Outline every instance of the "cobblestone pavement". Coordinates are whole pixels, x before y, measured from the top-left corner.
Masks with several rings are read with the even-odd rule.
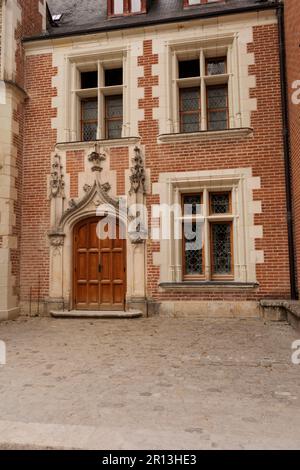
[[[0,367],[0,448],[26,448],[157,449],[300,448],[300,367],[291,363],[291,343],[300,336],[285,323],[265,323],[260,320],[205,320],[169,319],[156,317],[149,319],[125,320],[78,320],[32,319],[26,318],[0,324],[0,339],[7,343],[7,365]]]

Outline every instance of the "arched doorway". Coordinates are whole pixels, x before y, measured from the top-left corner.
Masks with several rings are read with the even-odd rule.
[[[73,307],[77,310],[87,310],[92,311],[97,310],[112,311],[124,310],[125,306],[126,284],[126,245],[125,240],[120,239],[118,224],[116,231],[116,238],[99,239],[97,235],[97,225],[101,219],[98,217],[93,217],[79,222],[74,228],[73,255],[74,253],[73,270]]]

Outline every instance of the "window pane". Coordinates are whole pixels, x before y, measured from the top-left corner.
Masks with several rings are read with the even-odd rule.
[[[109,121],[108,124],[107,132],[108,132],[107,138],[110,139],[114,139],[123,137],[122,136],[122,124],[123,124],[122,120],[112,120],[114,121]]]
[[[179,61],[178,66],[179,74],[179,78],[199,77],[200,75],[200,61],[201,60],[198,59],[194,60],[189,60]]]
[[[123,0],[113,0],[114,6],[114,14],[123,14],[124,11]]]
[[[209,113],[208,131],[209,130],[224,130],[228,128],[227,119],[227,115],[226,111],[220,111],[222,112],[217,112]]]
[[[182,112],[199,110],[200,89],[192,89],[186,88],[188,89],[181,89],[181,110]]]
[[[207,103],[208,111],[207,109],[208,119],[208,130],[223,130],[228,128],[228,107],[227,90],[227,86],[222,86],[218,87],[207,87]]]
[[[196,132],[200,130],[200,92],[199,88],[188,88],[180,90],[180,103],[181,125],[181,132]]]
[[[121,68],[116,68],[118,69],[113,69],[105,70],[105,86],[113,86],[122,85],[123,83],[123,69]]]
[[[110,96],[106,97],[106,128],[107,138],[109,139],[122,138],[123,113],[123,98],[121,94],[116,96]]]
[[[220,87],[218,88],[208,88],[207,94],[208,98],[208,108],[210,109],[214,109],[225,108],[227,105],[227,91],[225,87]]]
[[[186,133],[191,132],[198,132],[200,127],[199,126],[199,114],[186,114],[182,116],[182,126],[181,131]]]
[[[221,58],[218,58],[214,59],[208,59],[206,63],[207,65],[207,75],[214,75],[225,74],[226,72],[226,60],[225,58],[219,59]]]
[[[183,197],[184,210],[184,214],[185,216],[192,215],[200,215],[202,212],[201,199],[201,195],[187,195]]]
[[[83,131],[83,135],[82,137],[83,141],[87,141],[96,140],[97,132],[97,123],[83,123],[83,128],[82,133]]]
[[[231,223],[220,223],[216,224],[212,224],[212,240],[213,260],[213,264],[212,268],[213,274],[220,275],[226,275],[231,274],[232,270],[232,264],[231,241]]]
[[[141,0],[131,0],[131,12],[133,13],[142,11],[141,10]]]
[[[122,117],[123,113],[123,99],[121,95],[119,96],[114,96],[108,97],[106,98],[107,108],[107,118],[115,118]]]
[[[97,88],[98,86],[98,75],[97,71],[94,71],[90,72],[82,72],[81,75],[81,88],[84,89],[93,88]]]
[[[211,203],[211,213],[214,214],[225,214],[230,212],[230,198],[229,193],[212,193],[211,195],[210,193]]]
[[[85,120],[97,120],[97,111],[98,113],[97,106],[97,100],[94,100],[90,101],[86,101],[82,102],[82,119]]]
[[[194,276],[203,274],[203,224],[200,222],[196,223],[196,222],[191,223],[185,222],[184,227],[184,246],[185,268],[185,275]]]

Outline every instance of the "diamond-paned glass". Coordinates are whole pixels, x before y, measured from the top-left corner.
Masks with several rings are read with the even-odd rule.
[[[83,128],[82,130],[83,134],[82,139],[83,137],[83,141],[89,141],[96,140],[97,134],[97,123],[83,123]]]
[[[207,92],[207,100],[208,126],[208,130],[223,130],[228,128],[228,99],[227,86],[222,86],[218,87],[208,87]]]
[[[106,97],[106,131],[108,139],[114,139],[122,137],[123,117],[123,95],[118,95],[114,96],[110,96]]]
[[[210,194],[211,214],[228,214],[230,211],[230,194],[228,193],[212,193]]]
[[[190,276],[198,276],[203,275],[203,222],[189,222],[185,221],[184,226],[184,247],[185,269],[185,275]]]
[[[184,213],[185,216],[198,215],[202,214],[201,197],[200,193],[199,195],[186,195],[183,197]]]
[[[82,101],[81,105],[82,107],[82,140],[87,141],[96,140],[97,136],[97,125],[98,107],[98,103],[97,99],[93,100]]]
[[[110,139],[114,139],[121,138],[122,134],[122,129],[123,121],[121,120],[114,120],[108,122],[108,130],[107,128],[108,133],[107,138]]]
[[[231,223],[213,223],[212,226],[212,240],[213,262],[212,269],[214,275],[227,275],[231,274],[232,270],[232,263],[231,240],[231,233],[232,227]]]
[[[224,58],[217,58],[213,59],[207,59],[206,64],[206,72],[208,76],[215,75],[225,74],[226,72],[226,59]]]
[[[200,130],[200,88],[185,88],[180,90],[180,103],[181,125],[181,132],[196,132]]]
[[[97,112],[98,114],[97,105],[97,100],[89,100],[91,101],[86,101],[82,102],[82,118],[84,121],[97,120]]]

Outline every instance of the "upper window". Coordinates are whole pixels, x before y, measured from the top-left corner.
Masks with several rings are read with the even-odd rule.
[[[117,139],[122,137],[124,117],[123,116],[123,62],[121,58],[109,58],[106,60],[100,60],[93,63],[80,64],[73,75],[72,92],[71,90],[72,103],[70,109],[73,111],[71,116],[73,128],[76,133],[73,138],[74,140],[87,141],[91,141],[105,139]]]
[[[217,131],[229,129],[229,107],[228,86],[229,76],[227,68],[227,55],[212,56],[210,50],[207,51],[203,50],[194,57],[189,54],[181,53],[176,57],[177,65],[177,80],[174,82],[177,87],[176,91],[178,103],[178,127],[177,132],[185,133],[203,131]]]
[[[145,13],[147,4],[146,0],[108,0],[108,16],[115,16],[135,14]]]
[[[185,7],[188,6],[198,5],[210,3],[216,3],[221,1],[223,0],[184,0],[184,5]]]

